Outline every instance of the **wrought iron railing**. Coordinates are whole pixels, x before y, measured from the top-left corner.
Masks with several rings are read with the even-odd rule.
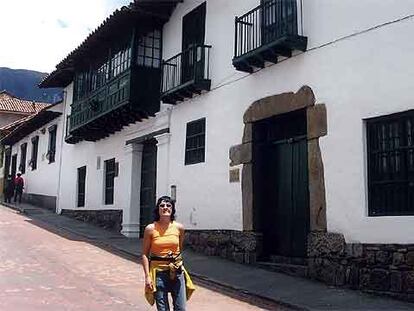
[[[207,45],[202,45],[196,44],[162,63],[162,83],[161,92],[164,94],[178,88],[187,83],[196,83],[203,80],[209,80],[209,55],[211,46]]]
[[[82,126],[100,116],[109,112],[129,101],[130,90],[131,72],[128,70],[92,93],[86,98],[75,102],[72,106],[69,125],[69,134],[73,130]]]
[[[264,3],[241,16],[235,18],[235,39],[234,56],[239,57],[249,52],[289,35],[298,35],[298,15],[297,0],[272,0]]]

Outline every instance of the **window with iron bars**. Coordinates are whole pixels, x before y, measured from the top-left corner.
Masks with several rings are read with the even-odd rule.
[[[57,125],[54,125],[48,128],[49,133],[48,150],[48,151],[46,155],[48,159],[49,163],[49,164],[55,162],[56,147],[57,129]]]
[[[105,183],[104,200],[106,205],[113,204],[114,202],[114,181],[116,173],[115,157],[111,159],[107,160],[104,163],[105,175]]]
[[[26,163],[27,147],[27,143],[23,143],[20,147],[21,151],[20,158],[20,164],[19,169],[21,173],[21,174],[25,174],[26,167]]]
[[[406,112],[379,117],[366,120],[367,130],[368,179],[368,212],[369,216],[391,216],[414,215],[414,109]]]
[[[187,123],[186,136],[185,159],[185,165],[194,164],[202,162],[205,162],[205,129],[206,119],[205,118]]]
[[[37,168],[38,147],[39,140],[39,136],[36,136],[31,139],[32,144],[31,159],[29,163],[29,166],[30,164],[32,170],[36,170]]]
[[[85,205],[85,198],[86,178],[86,166],[84,166],[77,169],[78,180],[77,189],[77,207],[84,207]]]

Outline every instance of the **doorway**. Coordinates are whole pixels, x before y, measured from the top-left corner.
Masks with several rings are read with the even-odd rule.
[[[144,144],[142,156],[141,177],[140,202],[140,223],[139,234],[142,238],[145,228],[148,224],[153,222],[152,212],[155,206],[156,202],[156,178],[157,156],[157,142],[154,138],[145,142]]]
[[[269,118],[253,123],[253,221],[255,230],[263,233],[263,254],[264,259],[274,255],[286,257],[306,257],[307,247],[307,236],[309,232],[309,205],[308,172],[307,129],[306,110],[304,109]]]

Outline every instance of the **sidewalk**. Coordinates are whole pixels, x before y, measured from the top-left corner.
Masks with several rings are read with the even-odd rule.
[[[210,257],[196,253],[190,250],[185,250],[184,255],[187,269],[197,278],[232,289],[237,290],[246,295],[250,295],[271,300],[286,306],[304,310],[414,310],[414,304],[399,301],[387,298],[368,295],[357,291],[329,287],[323,284],[305,279],[286,275],[236,263],[216,257]],[[57,231],[74,233],[90,240],[138,259],[141,253],[141,240],[135,239],[129,239],[118,233],[109,231],[80,221],[56,214],[51,211],[23,203],[18,206],[2,204],[19,211],[35,221],[39,221],[55,227]]]

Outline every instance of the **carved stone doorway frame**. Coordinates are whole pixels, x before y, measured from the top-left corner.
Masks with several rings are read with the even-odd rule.
[[[312,89],[308,86],[303,86],[296,93],[290,92],[271,96],[255,101],[246,111],[243,118],[244,124],[244,132],[242,143],[230,148],[230,166],[243,165],[242,170],[242,182],[241,180],[242,194],[243,231],[254,231],[253,220],[253,145],[252,129],[253,123],[265,119],[282,114],[292,112],[301,109],[306,109],[307,123],[308,159],[308,180],[309,194],[310,228],[310,232],[321,231],[325,232],[327,228],[326,223],[326,205],[324,179],[324,170],[319,142],[319,138],[327,135],[327,119],[326,108],[324,104],[315,104],[315,97]]]

